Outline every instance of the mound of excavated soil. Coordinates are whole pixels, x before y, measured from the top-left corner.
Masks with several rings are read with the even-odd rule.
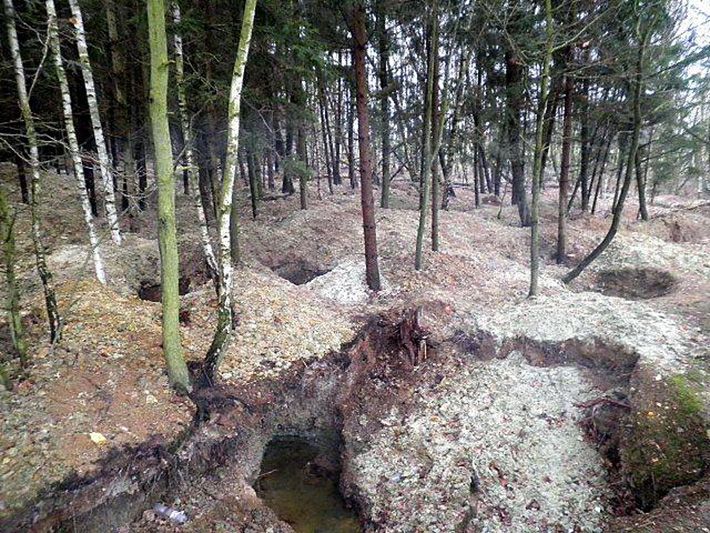
[[[235,275],[237,330],[220,372],[224,388],[200,393],[203,422],[193,427],[195,407],[169,390],[161,356],[160,305],[136,297],[142,282],[159,282],[154,212],[137,216],[122,248],[104,244],[110,287],[93,283],[79,210],[64,183],[48,179],[47,226],[50,261],[59,281],[60,306],[66,321],[64,341],[51,352],[46,343],[38,281],[32,265],[26,211],[19,213],[19,272],[33,361],[15,393],[0,392],[0,523],[12,516],[24,524],[47,517],[45,529],[103,505],[91,527],[123,524],[131,531],[170,531],[174,527],[149,514],[127,526],[153,503],[151,493],[188,512],[187,530],[289,531],[251,490],[265,445],[274,436],[291,432],[308,436],[324,431],[343,434],[343,489],[357,505],[363,521],[380,531],[460,531],[603,530],[619,498],[617,486],[627,486],[647,509],[676,485],[690,483],[702,475],[707,445],[704,427],[710,401],[707,353],[710,250],[706,236],[679,239],[634,219],[631,207],[619,237],[569,291],[559,280],[566,268],[553,264],[556,204],[549,190],[542,206],[543,259],[540,298],[527,301],[529,229],[519,228],[515,207],[489,204],[474,212],[472,191],[460,188],[449,212],[441,212],[441,252],[426,251],[423,271],[413,271],[417,194],[399,181],[394,189],[396,209],[377,211],[380,268],[388,289],[373,295],[364,285],[361,219],[356,195],[345,189],[323,200],[310,198],[308,212],[299,211],[297,197],[263,203],[258,220],[242,217],[242,252],[245,262]],[[182,263],[191,283],[182,299],[181,324],[186,359],[199,362],[209,345],[217,311],[214,291],[204,276],[191,201],[178,194]],[[637,301],[591,292],[605,271],[637,273],[651,269],[669,273],[675,280],[663,297]],[[368,318],[435,300],[443,312],[422,313],[426,331],[394,328],[347,348]],[[609,221],[603,204],[598,216],[583,215],[570,220],[570,261],[578,260],[602,238]],[[590,436],[590,404],[602,405],[611,398],[624,398],[619,410],[636,430],[599,439],[600,426]],[[705,212],[685,206],[656,207],[652,214],[682,220],[681,232],[702,231]],[[617,278],[606,281],[618,291],[665,284],[660,278]],[[667,521],[675,504],[667,498],[653,518]],[[616,448],[619,464],[613,465],[601,445]],[[430,357],[410,357],[427,345]],[[291,264],[295,272],[278,272]]]

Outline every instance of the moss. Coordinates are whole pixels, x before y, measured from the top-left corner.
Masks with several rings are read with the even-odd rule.
[[[699,415],[702,413],[704,404],[699,394],[698,385],[691,381],[691,376],[678,375],[670,378],[669,382],[678,405],[681,406],[683,413],[689,416],[694,415]]]
[[[664,382],[656,382],[641,389],[644,393],[639,393],[634,400],[635,407],[623,436],[621,453],[623,470],[631,485],[640,507],[645,510],[649,509],[672,488],[698,480],[710,461],[710,443],[701,414],[704,405],[694,385],[685,376],[676,376]]]

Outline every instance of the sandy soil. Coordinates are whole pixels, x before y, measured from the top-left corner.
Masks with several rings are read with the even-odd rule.
[[[378,531],[603,531],[618,508],[617,477],[580,423],[588,414],[583,405],[619,389],[618,373],[604,367],[615,387],[590,374],[588,361],[581,357],[541,361],[521,348],[520,339],[561,350],[568,345],[616,347],[634,356],[634,377],[625,379],[624,393],[646,386],[640,375],[662,382],[682,374],[698,384],[704,417],[710,404],[707,343],[710,330],[710,242],[707,208],[676,198],[659,198],[648,224],[632,220],[633,206],[614,245],[569,288],[558,281],[568,267],[554,265],[555,190],[547,190],[543,207],[543,260],[540,298],[527,300],[529,230],[517,227],[515,208],[486,205],[474,211],[472,192],[460,188],[450,211],[441,213],[441,252],[426,252],[424,271],[412,271],[417,197],[404,183],[394,186],[397,209],[377,211],[378,237],[384,291],[373,295],[364,284],[361,223],[357,196],[345,188],[321,201],[313,198],[308,212],[298,211],[297,198],[264,202],[258,221],[249,220],[244,199],[242,225],[244,265],[238,269],[234,290],[239,326],[221,373],[226,387],[242,387],[286,380],[349,344],[371,315],[437,302],[446,313],[434,312],[427,323],[428,340],[440,353],[400,376],[368,379],[343,402],[343,428],[343,490],[360,505],[364,519]],[[51,350],[45,339],[38,282],[32,266],[25,210],[19,211],[20,271],[33,362],[15,392],[1,392],[0,521],[21,512],[40,516],[35,503],[49,496],[57,484],[98,474],[108,454],[153,440],[171,447],[192,430],[194,404],[171,393],[162,367],[159,305],[136,298],[142,282],[159,280],[153,212],[133,220],[126,244],[118,250],[103,239],[110,284],[104,288],[93,282],[77,201],[61,178],[49,177],[45,228],[66,325],[62,344]],[[199,361],[209,344],[216,304],[212,288],[206,283],[189,202],[178,194],[182,274],[192,282],[182,301],[183,340],[187,360]],[[672,287],[659,296],[640,300],[604,295],[604,272],[650,267],[673,276]],[[277,519],[247,493],[258,463],[258,446],[251,451],[251,462],[235,474],[227,464],[220,476],[231,481],[238,514],[250,509],[239,531],[279,531]],[[610,218],[574,215],[570,223],[570,261],[580,258],[602,238]],[[279,276],[285,267],[324,274],[297,286]],[[206,511],[202,501],[191,504],[205,516],[189,527],[209,531],[223,509]],[[147,531],[169,526],[149,516],[138,525]],[[268,388],[258,387],[264,399],[251,398],[251,405],[268,404]],[[495,359],[478,357],[482,337]],[[107,440],[96,443],[90,434],[99,433]],[[373,409],[365,399],[382,399]]]

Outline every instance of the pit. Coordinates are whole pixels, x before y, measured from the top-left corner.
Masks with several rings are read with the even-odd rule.
[[[141,281],[138,290],[137,295],[142,301],[161,302],[162,296],[162,284],[153,280],[146,279]],[[189,293],[191,286],[191,280],[185,277],[180,277],[178,285],[178,291],[181,296]]]
[[[646,300],[661,297],[671,293],[675,288],[677,280],[670,272],[653,268],[622,268],[602,270],[596,274],[596,285],[597,291],[605,295],[619,297],[630,300]]]
[[[268,507],[274,511],[280,520],[291,526],[296,533],[314,533],[320,531],[326,531],[330,533],[360,533],[362,529],[356,513],[346,502],[339,490],[340,464],[337,441],[326,438],[307,438],[296,436],[279,436],[274,438],[267,444],[262,461],[259,476],[255,484],[256,493]]]
[[[262,382],[228,385],[196,391],[201,419],[182,442],[137,453],[129,449],[119,463],[105,465],[103,478],[70,487],[69,501],[76,502],[80,491],[88,507],[81,511],[58,499],[52,518],[57,525],[78,524],[88,531],[128,524],[133,533],[156,531],[156,521],[166,521],[146,513],[157,501],[185,513],[189,520],[184,531],[284,531],[349,533],[385,529],[407,531],[496,529],[525,532],[547,524],[570,530],[597,531],[609,516],[650,508],[673,487],[691,482],[703,474],[694,461],[675,469],[684,457],[690,462],[701,455],[707,440],[690,414],[682,421],[683,436],[700,435],[693,449],[675,441],[672,477],[656,468],[645,478],[644,465],[655,464],[646,454],[649,435],[664,447],[665,427],[648,427],[639,435],[629,431],[631,418],[648,412],[669,397],[665,391],[646,397],[635,391],[646,378],[660,387],[666,384],[638,373],[636,354],[607,343],[543,343],[524,338],[510,338],[500,343],[483,334],[455,336],[434,342],[422,354],[409,336],[420,334],[419,327],[406,327],[406,316],[376,316],[344,350]],[[124,494],[116,479],[132,479]],[[676,421],[678,409],[671,404],[669,412]],[[625,482],[634,474],[634,488]],[[626,466],[638,462],[633,473]]]
[[[319,268],[303,260],[297,260],[282,263],[272,267],[272,271],[276,273],[280,277],[295,285],[303,285],[322,275],[326,274],[330,270]]]

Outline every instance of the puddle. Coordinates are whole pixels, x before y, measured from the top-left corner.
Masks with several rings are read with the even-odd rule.
[[[339,471],[336,463],[326,464],[324,450],[312,442],[296,437],[275,438],[267,445],[262,462],[260,476],[255,486],[258,495],[277,515],[279,519],[287,523],[298,533],[360,533],[362,529],[354,511],[348,508],[338,488]]]

